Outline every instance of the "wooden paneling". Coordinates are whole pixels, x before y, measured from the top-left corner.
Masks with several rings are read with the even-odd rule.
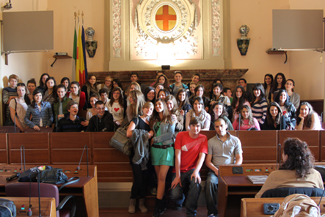
[[[111,148],[110,144],[109,143],[111,138],[114,134],[114,132],[93,132],[91,138],[93,146],[94,149],[101,148]]]
[[[17,163],[21,163],[20,148],[23,144],[25,148],[25,159],[26,164],[31,164],[35,163],[40,164],[51,164],[50,158],[50,154],[48,133],[38,133],[36,134],[32,133],[28,133],[14,134],[8,133],[8,144],[9,158],[9,162],[13,164]]]
[[[320,161],[324,162],[325,160],[325,131],[320,131]]]
[[[97,164],[95,165],[105,162],[129,162],[129,160],[128,156],[125,155],[116,149],[114,148],[111,148],[107,149],[96,149],[92,152],[94,152],[94,164]]]
[[[52,164],[79,164],[80,159],[85,145],[89,146],[88,147],[88,156],[89,164],[92,164],[92,155],[91,150],[92,150],[90,137],[91,133],[85,132],[79,133],[81,132],[74,132],[69,134],[65,133],[50,133],[51,154]],[[85,149],[82,157],[81,164],[87,164],[87,153]]]
[[[243,151],[243,159],[245,163],[267,163],[276,162],[276,156],[277,150],[276,152],[277,136],[277,131],[239,131],[239,132],[238,136],[241,142]]]
[[[278,131],[279,137],[279,142],[282,146],[283,149],[284,141],[288,138],[294,138],[294,137],[298,138],[303,141],[305,141],[308,145],[309,148],[313,154],[315,158],[315,161],[319,161],[320,157],[320,131],[315,131],[304,130],[300,131]]]
[[[8,164],[8,147],[7,138],[7,134],[3,133],[2,133],[0,135],[0,164]]]

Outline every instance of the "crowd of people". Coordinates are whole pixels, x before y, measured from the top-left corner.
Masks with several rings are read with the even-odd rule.
[[[321,130],[321,121],[319,116],[308,102],[300,102],[300,96],[294,90],[295,82],[291,79],[286,79],[283,73],[277,73],[273,80],[273,75],[267,73],[264,78],[264,83],[255,83],[251,92],[247,90],[247,83],[245,79],[241,78],[233,92],[228,88],[223,86],[222,80],[218,79],[214,82],[211,90],[207,90],[200,82],[200,74],[194,74],[190,83],[186,84],[182,83],[183,76],[181,71],[175,71],[174,77],[175,83],[170,83],[169,79],[163,72],[159,71],[154,82],[149,86],[139,82],[137,73],[133,72],[130,76],[130,84],[124,90],[119,79],[107,76],[103,84],[98,84],[96,77],[92,74],[81,88],[77,81],[71,81],[65,76],[58,85],[55,79],[46,73],[41,75],[38,87],[34,78],[28,81],[27,86],[23,83],[18,83],[19,79],[16,75],[9,75],[9,87],[3,88],[3,100],[6,110],[4,125],[16,125],[22,133],[30,128],[38,132],[43,128],[53,128],[53,132],[97,132],[114,131],[119,127],[128,125],[127,136],[131,138],[134,148],[130,157],[130,162],[134,177],[128,213],[136,213],[136,199],[139,198],[139,209],[144,213],[148,212],[144,199],[146,192],[147,182],[151,180],[152,175],[156,175],[157,184],[156,197],[156,204],[153,216],[158,217],[166,208],[164,197],[166,190],[170,188],[171,199],[176,202],[176,208],[181,208],[184,200],[184,192],[185,186],[189,186],[188,197],[185,204],[188,216],[195,216],[199,196],[201,189],[201,180],[199,172],[204,162],[210,170],[206,184],[206,199],[209,216],[217,216],[218,212],[216,207],[217,203],[218,165],[232,163],[241,164],[243,160],[240,140],[227,132],[231,130]],[[200,134],[200,130],[215,130],[217,135],[208,141],[206,136]],[[168,178],[172,169],[171,180],[168,187]]]

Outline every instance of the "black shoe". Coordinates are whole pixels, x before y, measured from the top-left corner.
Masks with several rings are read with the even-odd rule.
[[[181,210],[182,208],[182,204],[178,205],[177,203],[174,207],[175,210]]]
[[[162,214],[163,214],[166,209],[166,207],[163,201],[164,200],[156,199],[155,209],[154,210],[153,217],[158,217]]]

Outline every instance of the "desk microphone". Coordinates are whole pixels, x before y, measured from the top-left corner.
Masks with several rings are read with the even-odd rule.
[[[80,166],[81,162],[85,149],[86,149],[87,155],[87,177],[89,177],[89,172],[88,165],[89,167],[88,153],[88,147],[86,144],[83,149],[82,155],[81,156],[80,161],[76,169],[76,170],[80,170]]]
[[[23,172],[24,171],[25,173],[25,167],[26,163],[25,162],[25,149],[24,145],[21,145],[20,148],[20,154],[21,160],[20,158],[21,162],[21,172]],[[24,162],[24,169],[23,171],[22,162]]]
[[[6,181],[11,181],[19,177],[20,175],[20,173],[17,173],[11,176],[6,178]]]
[[[238,129],[240,132],[241,119],[241,114],[239,114],[238,120],[239,124]]]
[[[282,151],[281,148],[281,144],[279,143],[277,148],[278,158],[276,163],[276,167],[278,167],[275,169],[279,169],[281,162],[281,156],[282,158],[281,151]]]

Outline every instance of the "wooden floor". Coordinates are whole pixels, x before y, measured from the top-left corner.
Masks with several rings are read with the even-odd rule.
[[[142,214],[138,209],[137,212],[134,214],[129,214],[127,211],[127,209],[100,209],[99,212],[99,217],[152,217],[153,213],[153,208],[151,211],[149,208],[149,212],[146,214]],[[180,210],[167,209],[161,216],[162,217],[186,217],[186,207],[185,209],[184,207]],[[198,207],[197,212],[198,210],[197,217],[206,217],[207,215],[207,211],[206,207]]]

